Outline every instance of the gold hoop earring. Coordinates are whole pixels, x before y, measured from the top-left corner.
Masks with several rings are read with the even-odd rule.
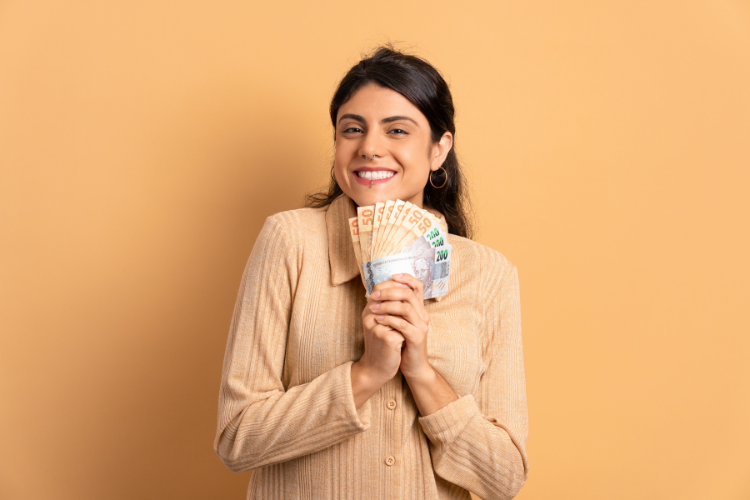
[[[439,189],[444,187],[447,183],[448,179],[448,175],[446,170],[441,166],[439,169],[441,169],[445,172],[446,178],[444,182],[439,186],[435,186],[435,185],[432,180],[432,173],[435,171],[431,171],[429,175],[429,181],[433,188]]]

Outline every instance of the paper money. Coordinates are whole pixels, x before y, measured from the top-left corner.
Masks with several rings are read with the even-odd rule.
[[[421,223],[424,218],[426,211],[417,207],[413,207],[409,214],[405,218],[400,228],[393,237],[393,243],[391,250],[407,246],[417,239],[422,234],[417,231],[412,230]]]
[[[373,228],[371,237],[370,254],[372,259],[374,255],[375,245],[377,241],[378,234],[383,216],[384,212],[384,208],[385,204],[380,202],[375,205],[373,224]]]
[[[411,212],[415,210],[419,210],[419,208],[408,202],[406,202],[388,236],[388,241],[384,243],[381,253],[383,256],[398,253],[397,243],[401,241],[408,231],[409,230],[403,227],[407,219],[411,216]]]
[[[372,255],[373,258],[377,258],[379,255],[379,250],[382,243],[385,239],[386,234],[388,229],[388,221],[395,205],[395,202],[391,200],[387,200],[384,206],[381,223],[382,229],[378,234],[376,241],[374,243]]]
[[[445,245],[447,242],[447,238],[440,227],[437,223],[425,234],[425,238],[429,241],[431,246],[435,247]]]
[[[367,207],[357,207],[358,218],[358,223],[361,252],[361,257],[364,263],[371,260],[370,253],[370,247],[373,223],[374,207],[371,206]]]
[[[400,217],[402,211],[407,202],[400,200],[396,200],[390,213],[386,221],[386,226],[382,232],[376,253],[373,257],[378,258],[385,256],[384,249],[385,245],[387,245],[390,240],[390,236],[392,233],[397,221]]]
[[[358,221],[356,217],[349,219],[349,227],[355,255],[358,264],[360,268],[362,267],[361,246],[359,240]],[[363,281],[364,284],[364,278]]]
[[[402,273],[410,274],[424,282],[424,299],[443,297],[447,293],[452,249],[447,243],[447,236],[440,227],[438,219],[426,210],[402,200],[389,200],[370,206],[357,208],[357,217],[349,219],[349,227],[356,258],[361,270],[367,296],[371,293],[373,287],[378,283],[391,279],[393,274]]]
[[[377,284],[391,279],[394,274],[409,274],[422,281],[424,290],[424,300],[444,295],[447,291],[448,280],[450,273],[450,245],[440,251],[427,245],[426,251],[417,253],[402,253],[385,257],[368,262],[363,265],[364,278],[367,296],[371,295],[373,287]]]
[[[349,224],[350,234],[354,248],[355,255],[358,263],[360,265],[362,264],[361,251],[359,240],[358,221],[356,217],[349,219]]]

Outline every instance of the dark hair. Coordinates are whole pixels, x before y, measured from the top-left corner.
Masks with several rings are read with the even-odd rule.
[[[442,165],[443,169],[432,173],[435,186],[445,184],[441,189],[434,188],[429,181],[425,184],[423,204],[442,213],[445,217],[450,233],[469,238],[472,234],[472,224],[469,214],[469,203],[464,176],[456,154],[455,141],[454,107],[449,87],[438,71],[426,61],[418,57],[400,52],[388,45],[377,48],[373,55],[363,59],[349,70],[339,84],[330,104],[330,116],[335,131],[338,110],[361,88],[370,83],[393,90],[404,96],[422,112],[429,122],[432,142],[438,142],[447,130],[454,136],[454,143]],[[334,169],[332,165],[328,190],[306,195],[306,207],[325,207],[343,193],[335,178]]]

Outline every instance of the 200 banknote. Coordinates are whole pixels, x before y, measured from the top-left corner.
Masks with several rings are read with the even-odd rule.
[[[421,280],[424,286],[424,299],[443,297],[447,293],[452,249],[447,243],[447,238],[436,217],[427,211],[413,204],[399,200],[389,200],[372,206],[358,207],[357,216],[348,220],[354,249],[368,297],[377,283],[391,279],[393,274],[407,273]]]

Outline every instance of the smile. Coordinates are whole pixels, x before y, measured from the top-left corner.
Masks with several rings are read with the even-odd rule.
[[[352,171],[352,173],[357,183],[371,188],[375,185],[383,184],[389,182],[396,174],[396,172],[389,170],[363,170]]]
[[[389,171],[358,171],[354,173],[360,178],[371,180],[387,179],[395,175],[395,172]]]

